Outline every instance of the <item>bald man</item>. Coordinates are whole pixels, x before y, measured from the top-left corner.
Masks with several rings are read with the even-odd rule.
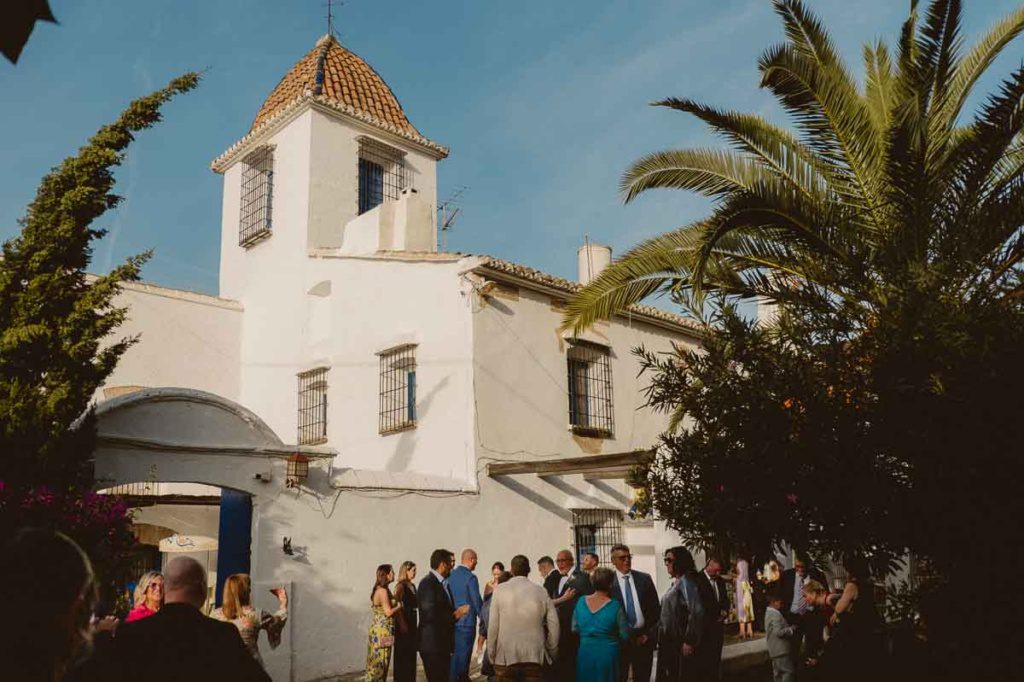
[[[469,606],[469,612],[465,617],[458,620],[455,625],[454,653],[451,660],[450,681],[455,682],[469,681],[469,668],[476,635],[477,620],[482,606],[481,593],[478,580],[474,573],[478,560],[475,550],[468,548],[462,551],[459,566],[453,570],[447,581],[455,608]]]
[[[200,611],[206,599],[207,589],[206,573],[201,565],[192,558],[180,557],[170,560],[163,572],[165,583],[165,604],[157,613],[145,619],[121,625],[115,638],[105,680],[131,680],[144,679],[148,682],[269,682],[270,678],[247,651],[235,625],[210,619]]]

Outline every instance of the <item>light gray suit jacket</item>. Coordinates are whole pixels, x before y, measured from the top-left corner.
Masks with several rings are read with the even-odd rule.
[[[768,651],[771,658],[785,656],[789,657],[793,655],[793,637],[796,632],[796,626],[788,624],[783,614],[778,610],[770,606],[766,609],[765,620],[765,628]]]
[[[544,664],[555,661],[559,636],[559,622],[556,609],[544,588],[534,584],[525,577],[519,576],[497,586],[492,593],[489,620],[487,628],[487,655],[493,665],[504,666],[520,663]]]

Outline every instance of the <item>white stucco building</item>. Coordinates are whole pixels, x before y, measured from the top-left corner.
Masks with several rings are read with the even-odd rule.
[[[275,680],[319,680],[364,667],[369,596],[376,564],[414,560],[424,575],[432,548],[478,549],[482,583],[492,562],[523,552],[533,560],[566,547],[603,554],[614,540],[631,543],[638,567],[666,579],[654,557],[676,541],[653,523],[628,518],[633,496],[622,477],[664,429],[665,417],[641,407],[643,382],[631,350],[641,344],[656,350],[699,343],[693,327],[677,316],[641,305],[575,339],[559,330],[562,304],[580,285],[493,257],[437,252],[436,167],[449,151],[414,128],[389,88],[368,64],[326,36],[279,83],[259,112],[249,133],[211,164],[224,178],[219,297],[140,284],[126,286],[121,301],[130,307],[130,320],[119,333],[140,335],[100,394],[96,475],[103,485],[192,483],[216,487],[252,514],[219,519],[221,573],[243,564],[253,574],[257,603],[267,603],[269,586],[284,583],[292,593],[291,616],[281,649],[263,654]],[[209,513],[176,509],[163,516],[144,510],[141,520],[181,533],[205,534],[214,525]],[[606,247],[589,245],[576,254],[585,280],[611,257]],[[287,459],[299,451],[311,458],[308,477],[291,487],[286,482]],[[210,503],[208,487],[193,496],[178,494],[164,506]]]

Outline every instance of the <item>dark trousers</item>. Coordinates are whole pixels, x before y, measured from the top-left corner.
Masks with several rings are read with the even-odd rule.
[[[393,656],[394,682],[416,682],[416,637],[415,632],[404,634],[396,632]]]
[[[621,667],[619,676],[620,682],[626,682],[631,671],[633,682],[650,682],[653,664],[655,645],[654,641],[649,639],[644,645],[637,644],[637,636],[645,633],[635,633],[621,648]]]
[[[449,680],[451,661],[451,653],[444,653],[422,652],[421,650],[420,655],[428,682],[448,682]]]
[[[454,635],[455,642],[454,646],[455,650],[451,659],[450,670],[450,682],[469,682],[469,671],[475,639],[475,628],[456,628]]]
[[[721,679],[721,659],[724,640],[724,629],[722,624],[717,622],[713,624],[706,623],[701,643],[696,652],[695,666],[698,672],[698,681],[703,682],[714,682]]]
[[[567,637],[561,637],[558,646],[558,654],[556,660],[544,668],[544,678],[549,682],[574,682],[576,678],[576,662],[578,643],[575,636],[571,635]]]
[[[655,678],[657,682],[679,682],[680,678],[681,650],[681,644],[678,642],[662,640],[658,644],[657,669]]]

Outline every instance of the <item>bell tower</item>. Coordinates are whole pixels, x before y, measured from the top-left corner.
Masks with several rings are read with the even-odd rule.
[[[436,163],[447,156],[449,150],[423,136],[410,122],[394,93],[372,67],[327,33],[288,71],[260,107],[247,135],[212,162],[212,169],[224,176],[220,278],[222,295],[243,300],[249,284],[270,274],[270,269],[302,267],[299,262],[326,248],[339,255],[367,255],[381,251],[436,251]]]

